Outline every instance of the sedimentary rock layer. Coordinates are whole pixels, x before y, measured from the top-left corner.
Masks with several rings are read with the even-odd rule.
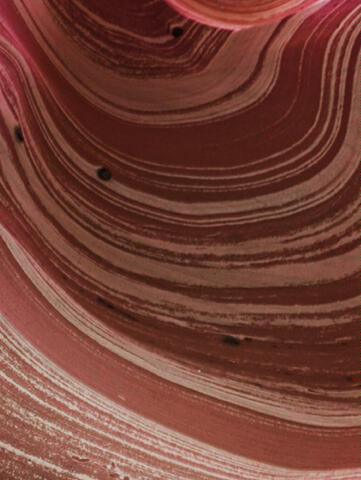
[[[242,29],[269,22],[282,19],[312,6],[324,4],[333,0],[228,0],[165,0],[181,13],[197,21],[210,25],[227,29],[236,30]]]
[[[256,2],[129,0],[12,0],[0,4],[0,480],[317,480],[356,480],[360,474],[360,376],[358,204],[359,189],[360,7],[358,0]]]

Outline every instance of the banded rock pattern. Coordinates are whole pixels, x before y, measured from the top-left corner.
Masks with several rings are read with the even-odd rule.
[[[238,30],[281,19],[290,15],[298,12],[303,9],[316,5],[320,5],[333,0],[264,0],[260,1],[244,0],[165,0],[180,12],[196,20],[206,24],[233,30]]]
[[[182,15],[160,0],[62,0],[15,0],[0,2],[0,346],[0,423],[0,479],[159,480],[356,480],[360,476],[359,355],[359,252],[358,247],[360,8],[357,0],[318,2],[280,2],[272,22],[234,32],[195,22],[191,2],[180,2]],[[196,3],[217,10],[222,4],[214,1]]]

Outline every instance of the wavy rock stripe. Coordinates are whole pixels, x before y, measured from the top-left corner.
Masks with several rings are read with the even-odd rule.
[[[360,478],[360,433],[359,224],[360,96],[360,6],[358,0],[253,2],[179,1],[143,0],[121,0],[14,0],[0,4],[0,480],[342,480]],[[211,26],[235,27],[261,24],[234,32]]]
[[[258,0],[254,1],[250,0],[165,0],[172,6],[182,14],[191,18],[196,21],[211,25],[214,27],[235,30],[246,28],[269,22],[278,20],[298,12],[316,4],[320,5],[333,0]]]

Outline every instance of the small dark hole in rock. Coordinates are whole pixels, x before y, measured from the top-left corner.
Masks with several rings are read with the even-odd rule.
[[[248,342],[252,342],[254,340],[250,337],[246,337],[245,336],[244,341]]]
[[[111,173],[107,168],[103,167],[97,170],[97,172],[98,178],[104,181],[108,181],[112,178],[112,174]]]
[[[273,349],[274,348],[278,348],[278,345],[276,344],[272,344]]]
[[[183,33],[183,28],[178,26],[179,27],[173,27],[171,31],[172,36],[175,38],[176,38],[180,37]]]
[[[347,376],[345,377],[347,381],[352,382],[353,382],[353,377],[351,376]]]
[[[238,338],[231,336],[224,336],[222,342],[223,340],[223,343],[228,345],[235,346],[240,345],[240,340]]]
[[[100,297],[97,297],[96,299],[98,303],[99,303],[110,309],[114,309],[115,308],[113,304],[104,299]]]
[[[24,140],[23,134],[21,129],[20,126],[15,126],[14,131],[15,138],[16,138],[18,142],[23,142]]]

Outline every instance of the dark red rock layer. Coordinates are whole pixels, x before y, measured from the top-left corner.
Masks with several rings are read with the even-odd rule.
[[[162,1],[17,0],[0,2],[0,376],[0,479],[159,480],[342,479],[355,480],[360,476],[359,292],[358,205],[359,187],[359,55],[360,9],[358,0],[318,2],[294,1],[236,2],[176,0],[170,2],[183,16]],[[213,27],[238,28],[258,24],[234,32]]]

